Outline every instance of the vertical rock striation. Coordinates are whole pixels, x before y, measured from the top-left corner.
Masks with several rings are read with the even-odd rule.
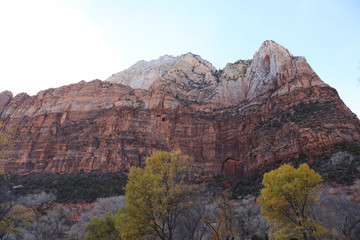
[[[204,176],[229,175],[242,175],[259,169],[278,160],[286,162],[303,154],[311,156],[320,154],[336,144],[346,141],[360,144],[360,121],[343,103],[335,90],[323,82],[311,68],[304,58],[291,55],[288,50],[272,41],[265,41],[251,60],[242,60],[227,64],[225,68],[219,71],[199,56],[189,53],[177,57],[165,56],[148,62],[140,61],[125,71],[114,74],[105,81],[82,82],[54,89],[43,90],[33,97],[23,94],[13,95],[7,91],[0,93],[0,115],[7,129],[11,129],[13,133],[13,143],[8,157],[0,162],[10,171],[20,173],[43,172],[56,172],[63,173],[98,169],[127,172],[131,166],[143,166],[145,158],[158,150],[179,150],[195,159]]]

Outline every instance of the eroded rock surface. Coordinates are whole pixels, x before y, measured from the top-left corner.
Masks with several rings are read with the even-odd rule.
[[[217,71],[210,63],[191,53],[185,54],[178,57],[166,56],[149,62],[141,61],[124,71],[113,75],[106,81],[81,82],[63,87],[41,91],[35,96],[20,94],[14,97],[9,91],[0,93],[0,113],[7,129],[11,129],[13,133],[13,143],[7,158],[0,161],[6,169],[19,173],[42,172],[55,172],[64,173],[97,169],[127,172],[131,166],[143,166],[145,158],[158,150],[179,150],[195,159],[204,176],[247,174],[275,161],[287,161],[302,154],[309,155],[319,154],[327,148],[344,141],[360,143],[360,121],[343,103],[335,90],[323,82],[311,68],[304,58],[291,55],[288,50],[272,41],[265,41],[252,60],[242,60],[228,64],[221,71]]]

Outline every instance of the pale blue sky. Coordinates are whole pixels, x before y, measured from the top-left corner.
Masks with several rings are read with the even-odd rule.
[[[337,89],[341,97],[354,113],[360,115],[360,1],[356,0],[252,1],[222,1],[188,0],[171,1],[167,0],[135,1],[85,0],[0,0],[0,91],[9,90],[14,93],[25,92],[35,95],[38,91],[51,87],[56,87],[84,80],[88,81],[97,78],[104,80],[109,76],[128,67],[139,60],[150,60],[166,54],[175,55],[192,52],[211,62],[217,68],[223,68],[227,62],[234,62],[240,59],[251,59],[264,40],[273,40],[287,48],[292,54],[304,56],[323,81]]]

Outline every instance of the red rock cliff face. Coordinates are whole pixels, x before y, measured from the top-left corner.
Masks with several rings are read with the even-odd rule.
[[[0,94],[0,112],[6,128],[13,131],[13,143],[8,157],[1,160],[1,164],[10,171],[19,173],[46,172],[68,173],[83,170],[102,169],[112,171],[128,171],[131,166],[143,166],[145,158],[158,150],[179,150],[193,158],[206,176],[247,174],[277,160],[287,161],[302,154],[315,155],[337,143],[348,141],[360,144],[360,123],[356,116],[340,100],[336,90],[323,83],[303,58],[292,56],[288,50],[271,41],[265,41],[252,60],[242,60],[228,65],[219,72],[209,63],[198,56],[190,53],[177,57],[165,56],[149,62],[140,61],[125,71],[113,75],[106,81],[83,82],[40,92],[35,96],[20,94],[14,97],[7,91]]]

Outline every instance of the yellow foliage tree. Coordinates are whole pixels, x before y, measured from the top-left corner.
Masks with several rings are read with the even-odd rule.
[[[4,158],[7,154],[8,149],[10,145],[10,132],[5,130],[4,123],[0,121],[0,159]]]
[[[302,164],[296,170],[293,166],[285,164],[277,169],[265,174],[262,182],[264,186],[257,201],[261,208],[261,212],[273,225],[272,231],[277,239],[291,239],[289,238],[305,239],[318,238],[327,233],[327,229],[322,226],[320,222],[315,220],[313,216],[312,206],[314,202],[319,200],[318,191],[323,187],[321,183],[323,178],[319,175],[306,164]]]
[[[34,213],[30,210],[28,210],[25,206],[21,205],[17,205],[13,206],[10,211],[5,218],[0,221],[0,236],[1,238],[6,235],[10,234],[15,236],[17,240],[18,238],[19,240],[21,233],[21,228],[30,225],[34,219]]]
[[[7,190],[6,181],[8,180],[9,176],[10,175],[5,172],[5,170],[2,165],[2,160],[6,157],[8,148],[9,148],[10,142],[9,132],[4,129],[4,124],[3,124],[0,119],[0,222],[3,220],[10,210],[13,205],[14,205],[10,200],[10,195]]]
[[[1,168],[0,166],[0,184],[6,181],[7,181],[9,174],[6,173],[4,169],[5,168]]]
[[[0,239],[4,236],[9,234],[14,235],[16,239],[20,238],[21,232],[22,227],[30,225],[33,220],[34,216],[33,212],[27,209],[25,206],[17,204],[16,206],[12,200],[11,202],[11,197],[7,190],[7,188],[4,184],[9,179],[9,175],[2,166],[1,160],[7,156],[8,152],[11,142],[11,131],[5,130],[4,124],[0,120]]]
[[[182,156],[180,151],[174,152],[165,152],[159,151],[152,156],[146,159],[146,165],[144,169],[133,167],[130,170],[128,177],[128,182],[125,189],[125,194],[126,206],[121,209],[116,216],[116,226],[121,235],[121,239],[129,240],[132,239],[152,239],[153,237],[164,240],[169,240],[174,239],[174,233],[179,225],[181,213],[192,205],[191,197],[198,189],[196,186],[189,183],[189,174],[191,169],[192,163],[188,157]]]

